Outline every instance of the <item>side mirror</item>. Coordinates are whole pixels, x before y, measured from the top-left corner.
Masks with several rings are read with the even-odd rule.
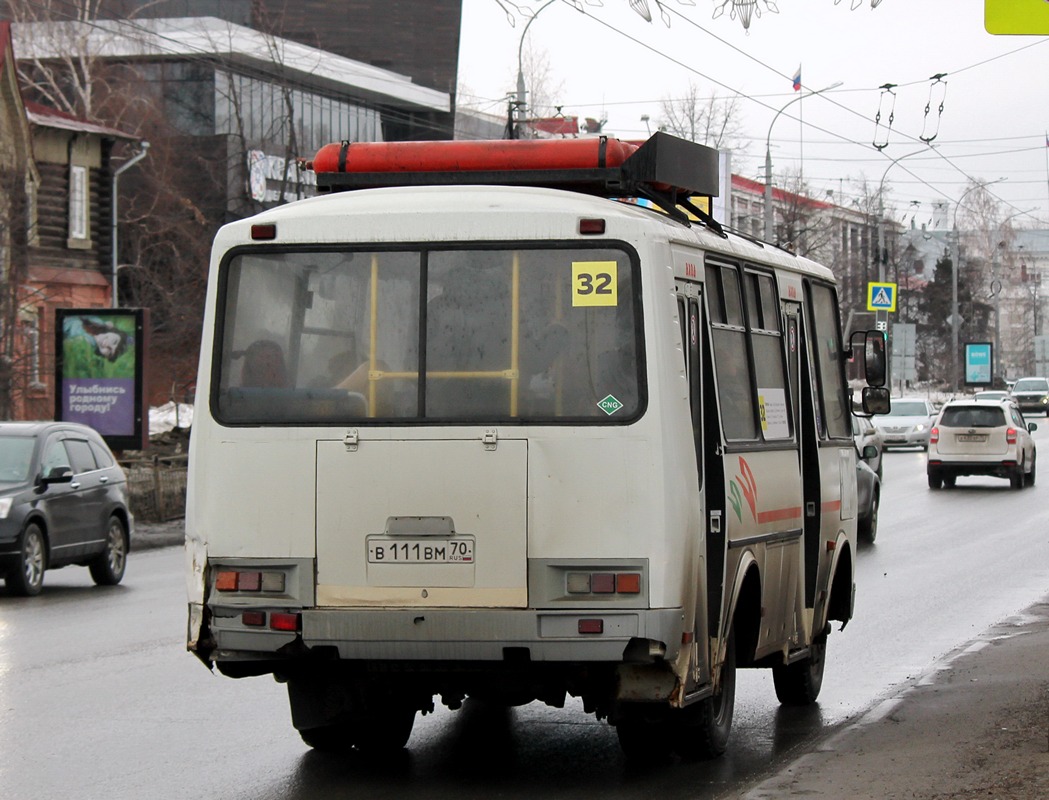
[[[869,461],[877,457],[878,452],[876,445],[869,444],[864,446],[860,457],[865,461]]]
[[[1030,423],[1029,422],[1028,427],[1029,432],[1033,432],[1037,430],[1038,427],[1036,423]]]
[[[862,391],[861,400],[863,409],[866,414],[871,415],[887,414],[890,409],[890,394],[889,389],[882,387],[864,387]]]
[[[58,466],[53,468],[43,476],[42,483],[45,485],[61,483],[70,483],[74,475],[73,470],[68,466]]]
[[[855,331],[850,338],[851,361],[855,359],[859,351],[863,353],[864,377],[868,385],[876,387],[884,386],[887,374],[886,340],[883,332],[875,331]]]

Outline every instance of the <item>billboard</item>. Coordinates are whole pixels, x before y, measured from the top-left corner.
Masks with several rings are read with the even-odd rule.
[[[972,386],[991,386],[993,375],[993,348],[992,343],[973,342],[964,344],[965,352],[965,384]]]
[[[143,394],[148,313],[145,309],[91,309],[56,309],[55,378],[55,419],[86,424],[98,431],[113,450],[143,449],[147,444],[148,429],[143,412]]]

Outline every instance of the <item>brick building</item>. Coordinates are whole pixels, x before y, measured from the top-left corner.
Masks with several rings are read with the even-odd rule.
[[[51,419],[54,407],[54,309],[68,307],[109,308],[112,296],[109,277],[111,192],[114,147],[132,137],[119,131],[22,99],[14,71],[14,54],[9,23],[0,22],[0,152],[0,162],[5,184],[0,203],[0,222],[3,277],[3,372],[0,376],[0,416],[16,419]]]

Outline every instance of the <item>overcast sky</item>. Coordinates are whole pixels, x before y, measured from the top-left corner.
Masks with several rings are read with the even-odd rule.
[[[702,96],[739,94],[748,144],[734,156],[734,172],[763,181],[766,143],[770,138],[774,183],[782,170],[801,170],[813,193],[847,205],[856,195],[855,182],[864,178],[875,187],[884,179],[898,218],[930,222],[935,201],[958,201],[970,180],[999,181],[990,188],[1019,223],[1049,225],[1049,37],[990,35],[984,29],[983,0],[884,0],[873,10],[867,0],[853,11],[849,0],[778,0],[779,13],[763,12],[746,33],[738,18],[711,16],[720,0],[663,0],[671,25],[662,23],[655,0],[647,0],[654,19],[648,23],[623,0],[576,0],[586,11],[581,14],[570,0],[542,0],[516,4],[516,8],[541,11],[528,28],[526,48],[549,60],[552,84],[564,86],[556,100],[567,116],[608,118],[606,132],[624,138],[643,138],[647,133],[644,114],[655,131],[664,98],[680,97],[693,82]],[[518,49],[527,18],[507,0],[463,0],[459,81],[464,105],[505,116],[507,94],[516,88]],[[791,104],[769,128],[778,110],[797,97],[791,79],[801,64],[803,92],[822,89],[840,81],[841,87]],[[896,83],[892,127],[886,131],[892,97],[878,87]],[[876,131],[874,119],[880,108],[882,129]],[[516,26],[511,26],[504,8],[514,12]]]

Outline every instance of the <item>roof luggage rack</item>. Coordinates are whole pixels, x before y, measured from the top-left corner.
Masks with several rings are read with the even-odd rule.
[[[692,221],[682,208],[688,211],[721,237],[727,236],[720,224],[692,202],[693,196],[718,196],[718,151],[659,131],[640,144],[604,137],[582,139],[540,140],[438,141],[381,143],[351,143],[347,141],[326,145],[306,167],[316,172],[318,191],[324,193],[368,188],[443,185],[493,185],[555,188],[610,198],[646,198],[673,218],[690,225]]]

